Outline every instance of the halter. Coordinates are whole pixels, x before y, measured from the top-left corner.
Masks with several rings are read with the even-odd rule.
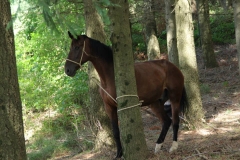
[[[85,51],[85,42],[84,40],[83,50],[82,48],[82,53],[79,63],[75,61],[68,59],[66,59],[66,60],[76,64],[80,66],[81,69],[81,63],[84,52],[86,55],[90,55],[86,53],[88,52]]]

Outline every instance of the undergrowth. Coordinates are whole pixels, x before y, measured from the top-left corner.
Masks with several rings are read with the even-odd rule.
[[[30,139],[26,145],[27,149],[27,153],[28,159],[33,160],[40,160],[49,159],[63,155],[67,155],[70,157],[75,154],[80,153],[84,151],[89,150],[93,148],[93,142],[92,138],[87,138],[83,135],[91,135],[91,133],[85,133],[89,132],[84,125],[83,116],[71,115],[60,115],[52,117],[44,118],[41,123],[42,125],[40,129],[34,133],[34,136]],[[29,123],[29,124],[33,128],[40,124],[35,124]],[[24,123],[27,125],[28,123]],[[46,113],[41,113],[44,114]]]

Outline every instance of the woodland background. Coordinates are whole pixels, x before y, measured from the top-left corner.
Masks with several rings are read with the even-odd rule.
[[[67,77],[64,73],[64,63],[69,50],[70,40],[67,35],[68,30],[77,35],[81,34],[85,34],[84,6],[82,0],[31,0],[20,1],[14,0],[11,5],[14,22],[15,43],[18,74],[23,111],[26,145],[28,158],[32,160],[53,159],[83,159],[89,156],[93,159],[108,159],[108,157],[113,157],[113,153],[107,150],[100,152],[89,152],[94,149],[96,133],[94,128],[88,118],[88,114],[84,108],[89,107],[87,64],[83,66],[82,70],[78,72],[74,78]],[[237,61],[237,54],[235,42],[235,33],[232,0],[209,0],[209,17],[212,35],[211,35],[218,64],[218,67],[207,69],[204,64],[201,48],[200,36],[198,19],[195,0],[192,2],[193,12],[194,35],[199,73],[201,94],[207,122],[213,122],[218,114],[230,115],[227,119],[232,118],[231,113],[238,115],[239,107],[239,75]],[[131,17],[130,21],[131,25],[134,55],[136,61],[146,60],[147,45],[145,33],[144,5],[142,1],[133,0],[129,0]],[[237,153],[239,146],[231,141],[235,146],[225,147],[225,150],[218,148],[210,153],[212,155],[207,154],[205,150],[196,149],[189,152],[189,143],[203,145],[201,142],[195,142],[195,138],[188,142],[183,142],[182,150],[178,151],[184,156],[162,154],[166,157],[173,159],[183,159],[195,154],[194,158],[204,159],[209,158],[228,158],[237,159],[240,157]],[[167,55],[167,47],[164,0],[154,0],[154,13],[157,31],[156,33],[162,55]],[[154,139],[148,141],[151,151],[155,140],[160,128],[156,128],[157,124],[156,120],[148,116],[149,112],[147,107],[142,109],[146,137],[151,137]],[[105,7],[112,4],[107,0],[100,1],[94,1],[94,5],[99,14],[102,18],[107,39],[107,44],[111,45],[110,40],[111,32],[110,21]],[[239,130],[234,130],[234,134],[228,139],[235,139],[239,143]],[[184,132],[183,134],[189,133],[189,137],[194,136],[199,138],[194,130]],[[210,127],[208,126],[215,135],[220,135],[215,126]],[[239,119],[232,119],[233,124],[237,124],[233,128],[239,125]],[[159,156],[153,156],[152,159],[159,159]],[[229,130],[223,133],[229,134]],[[230,148],[231,152],[226,149]]]

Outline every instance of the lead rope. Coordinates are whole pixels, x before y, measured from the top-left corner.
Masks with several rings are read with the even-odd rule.
[[[117,112],[118,112],[129,109],[143,105],[142,104],[143,100],[139,100],[139,97],[136,95],[123,95],[118,97],[117,96],[116,100],[120,98],[129,97],[137,97],[139,101],[139,103],[138,104],[127,107],[122,108],[117,110]]]
[[[116,103],[118,102],[104,89],[101,85],[94,77],[89,77],[94,80],[95,80],[95,82],[107,95]]]
[[[119,98],[130,97],[137,97],[138,99],[140,98],[136,95],[124,95],[120,96],[115,99],[106,91],[94,77],[89,77],[95,81],[95,83],[108,95],[117,105],[117,101]],[[143,101],[142,99],[138,104],[123,108],[122,109],[118,109],[117,112],[118,112],[132,108],[139,106],[141,106]]]

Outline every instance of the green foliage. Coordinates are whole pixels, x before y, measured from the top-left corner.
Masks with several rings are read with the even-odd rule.
[[[235,31],[233,15],[233,10],[231,9],[227,10],[223,10],[223,8],[218,5],[214,4],[215,5],[210,5],[210,25],[212,37],[212,40],[214,44],[221,44],[219,45],[227,44],[231,44],[235,43]],[[195,22],[194,25],[194,35],[195,45],[198,46],[200,45],[200,39],[199,27],[197,22]]]
[[[211,20],[210,24],[212,33],[212,39],[215,44],[231,44],[235,42],[235,31],[234,22],[232,16],[233,15],[220,15],[213,17],[209,20]]]
[[[222,82],[223,87],[228,87],[229,86],[229,82],[227,81],[223,81],[225,82]]]
[[[162,53],[167,53],[167,38],[165,37],[167,37],[166,33],[167,35],[166,30],[162,31],[163,32],[159,35],[158,39],[160,47],[161,54]]]
[[[131,29],[132,36],[133,50],[146,51],[146,45],[144,39],[144,37],[142,31],[142,25],[138,23],[131,24],[133,25],[131,27],[132,31]]]
[[[83,70],[73,78],[67,77],[64,72],[64,68],[65,58],[67,57],[68,49],[70,45],[70,40],[67,34],[67,30],[69,30],[69,26],[71,26],[73,31],[77,34],[83,33],[83,28],[76,27],[78,23],[83,25],[83,17],[80,17],[73,14],[65,14],[77,8],[70,8],[76,5],[73,4],[66,4],[70,2],[57,3],[54,6],[48,3],[38,1],[43,6],[39,7],[34,4],[23,5],[27,10],[27,14],[18,13],[23,27],[19,29],[15,37],[18,69],[18,75],[20,84],[21,94],[23,105],[26,109],[43,110],[50,107],[54,107],[60,111],[65,111],[69,106],[79,107],[86,104],[88,100],[87,95],[88,90],[87,83],[87,73]],[[51,17],[52,20],[46,23],[50,25],[63,17],[64,17],[61,23],[55,27],[48,27],[45,23],[47,17],[37,14],[44,9],[47,14],[56,15]],[[79,104],[79,96],[82,100]],[[62,12],[57,14],[60,9]]]

